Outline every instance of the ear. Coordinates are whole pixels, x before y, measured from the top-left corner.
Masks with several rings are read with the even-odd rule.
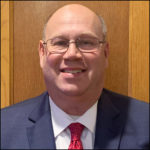
[[[105,57],[108,58],[109,54],[109,46],[108,42],[105,43],[105,47],[104,54],[105,52]]]
[[[45,54],[44,56],[45,51],[44,47],[43,42],[41,39],[39,42],[38,52],[39,50],[40,63],[41,69],[43,66],[44,62],[44,58]]]
[[[44,49],[43,41],[41,39],[39,42],[38,52],[39,50],[39,55],[40,57],[44,55],[45,50]]]
[[[107,41],[105,44],[104,53],[106,60],[106,67],[108,67],[108,63],[109,51],[109,45]]]

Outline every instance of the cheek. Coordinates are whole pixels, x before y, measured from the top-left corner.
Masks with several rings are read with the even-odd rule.
[[[44,74],[45,74],[50,77],[50,76],[54,77],[52,76],[58,74],[59,70],[60,58],[52,55],[49,56],[43,60],[42,65],[43,63],[43,67],[42,67]]]
[[[102,75],[103,74],[105,70],[107,65],[106,64],[106,57],[104,55],[98,54],[97,55],[93,55],[95,56],[89,58],[90,62],[89,60],[88,64],[90,72],[90,74],[94,76],[95,78],[97,76],[98,77]]]

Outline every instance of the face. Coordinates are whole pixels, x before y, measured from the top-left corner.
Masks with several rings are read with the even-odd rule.
[[[58,94],[69,96],[78,96],[87,95],[92,92],[94,94],[97,90],[103,86],[104,75],[105,69],[107,66],[108,47],[107,43],[103,44],[100,44],[98,50],[93,52],[87,53],[82,52],[78,49],[74,43],[70,43],[68,50],[64,53],[61,54],[49,53],[49,55],[43,46],[42,41],[40,41],[39,51],[40,59],[40,64],[43,71],[44,76],[47,88],[49,93],[53,93]],[[49,39],[53,39],[57,37],[60,38],[60,37],[68,40],[73,41],[81,37],[95,37],[102,41],[103,39],[100,22],[95,14],[91,11],[86,8],[80,8],[81,11],[77,11],[80,9],[77,7],[70,8],[68,7],[59,10],[55,13],[49,21],[46,28],[45,41]]]

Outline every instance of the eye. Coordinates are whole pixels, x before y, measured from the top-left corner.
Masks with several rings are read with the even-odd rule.
[[[95,45],[96,43],[97,42],[93,39],[85,38],[86,39],[81,39],[77,42],[81,45]]]
[[[93,41],[88,40],[87,40],[80,41],[80,44],[89,45],[93,45],[94,44]]]
[[[64,47],[68,45],[68,41],[67,40],[59,39],[54,39],[56,40],[52,40],[51,43],[53,46],[64,46]]]
[[[95,46],[95,42],[91,40],[80,40],[78,43],[80,47],[86,48]]]
[[[78,42],[78,47],[84,50],[88,50],[93,49],[97,46],[97,40],[96,40],[92,38],[86,38],[84,39],[80,39]]]

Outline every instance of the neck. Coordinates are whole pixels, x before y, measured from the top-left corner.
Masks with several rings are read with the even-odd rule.
[[[63,94],[65,93],[60,93],[57,91],[58,92],[52,91],[54,92],[48,91],[54,103],[65,112],[70,115],[74,115],[79,116],[83,115],[90,107],[92,107],[99,98],[101,94],[102,88],[96,92],[95,90],[93,95],[93,91],[86,93],[88,94],[74,96],[76,95],[72,96],[70,96]]]

